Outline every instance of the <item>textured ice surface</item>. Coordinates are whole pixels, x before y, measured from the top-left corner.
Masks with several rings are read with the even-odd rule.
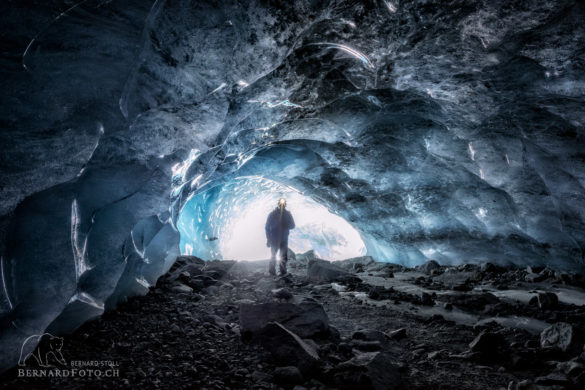
[[[545,264],[556,269],[583,270],[585,235],[585,159],[583,154],[585,123],[585,3],[565,0],[535,2],[499,0],[445,2],[438,0],[402,1],[304,1],[284,2],[95,0],[34,2],[25,0],[0,4],[2,28],[2,75],[0,224],[2,286],[1,369],[12,363],[23,339],[46,328],[64,333],[128,295],[144,292],[168,266],[179,249],[179,235],[174,226],[188,200],[247,176],[261,177],[294,188],[348,221],[360,233],[369,254],[378,260],[415,265],[431,258],[446,264],[488,261],[503,264]]]

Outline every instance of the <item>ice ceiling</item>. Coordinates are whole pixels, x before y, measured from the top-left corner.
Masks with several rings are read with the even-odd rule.
[[[585,235],[585,126],[585,6],[582,1],[438,0],[400,1],[246,1],[128,0],[42,1],[25,0],[1,2],[2,39],[1,192],[0,214],[2,286],[0,348],[0,370],[15,362],[24,338],[43,331],[66,332],[130,295],[144,293],[180,252],[180,236],[176,225],[189,200],[254,176],[294,189],[350,223],[359,233],[368,253],[378,260],[415,265],[432,258],[445,264],[489,261],[502,264],[545,264],[556,269],[583,270]]]

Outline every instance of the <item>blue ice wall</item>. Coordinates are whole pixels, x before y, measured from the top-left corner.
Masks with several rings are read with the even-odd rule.
[[[0,371],[13,364],[23,339],[47,328],[64,333],[131,294],[143,293],[170,264],[180,245],[175,225],[188,199],[244,176],[258,176],[296,188],[357,228],[370,254],[378,260],[414,265],[431,258],[445,264],[489,261],[501,264],[540,264],[557,269],[583,271],[585,236],[585,104],[585,3],[566,0],[532,2],[500,0],[446,2],[438,0],[399,2],[373,1],[300,1],[288,2],[88,0],[73,4],[68,1],[34,2],[25,0],[0,4],[3,38],[0,172],[0,238],[2,289],[0,301]]]

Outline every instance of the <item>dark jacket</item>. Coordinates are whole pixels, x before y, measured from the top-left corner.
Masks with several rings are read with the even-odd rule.
[[[289,230],[296,228],[292,215],[288,210],[284,209],[282,213],[278,207],[268,215],[265,227],[266,235],[269,246],[274,247],[278,246],[282,243],[288,241]]]

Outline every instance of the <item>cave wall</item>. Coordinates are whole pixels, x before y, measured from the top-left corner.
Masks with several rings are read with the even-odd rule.
[[[369,254],[380,260],[415,266],[430,258],[445,264],[488,261],[516,265],[539,264],[562,270],[583,271],[585,234],[584,81],[585,69],[585,4],[581,1],[387,1],[226,1],[43,1],[2,2],[2,97],[0,238],[2,257],[1,332],[2,370],[14,362],[24,338],[44,330],[65,333],[131,295],[145,293],[178,254],[178,233],[173,224],[191,195],[241,176],[260,176],[296,187],[345,218],[362,233]]]

